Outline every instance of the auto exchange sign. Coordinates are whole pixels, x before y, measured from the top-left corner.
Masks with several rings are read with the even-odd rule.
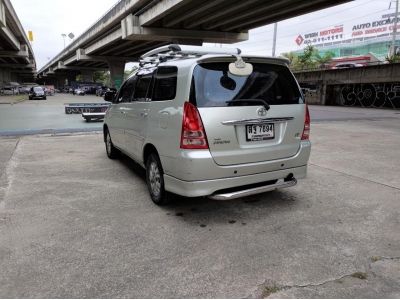
[[[337,41],[339,42],[346,39],[360,38],[374,36],[383,35],[391,33],[393,30],[395,19],[395,14],[386,14],[381,17],[381,20],[372,20],[368,22],[360,24],[355,24],[345,30],[345,27],[342,25],[336,26],[319,31],[316,31],[304,34],[299,34],[295,39],[295,41],[298,46],[302,46],[304,44],[320,44],[329,43]],[[400,25],[399,23],[396,28],[400,29]],[[398,16],[398,22],[400,23],[400,19]]]

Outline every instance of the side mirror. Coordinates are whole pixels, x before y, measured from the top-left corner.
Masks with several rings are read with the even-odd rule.
[[[106,93],[105,91],[104,98],[105,101],[114,102],[114,100],[116,93],[115,91],[107,91]]]

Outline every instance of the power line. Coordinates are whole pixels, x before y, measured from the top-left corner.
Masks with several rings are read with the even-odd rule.
[[[302,25],[305,23],[313,22],[313,21],[334,15],[338,14],[342,12],[350,10],[360,6],[365,5],[372,2],[376,2],[376,0],[371,0],[364,3],[348,8],[329,14],[316,18],[305,21],[303,21],[300,23],[289,25],[285,26],[285,28],[288,28],[296,26]],[[258,35],[262,33],[269,32],[267,31],[259,31],[251,34],[254,35]],[[375,11],[374,15],[376,13]]]

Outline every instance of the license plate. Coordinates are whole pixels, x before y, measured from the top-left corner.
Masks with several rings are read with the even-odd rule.
[[[274,138],[274,124],[270,123],[267,124],[247,125],[246,126],[246,141],[260,141],[272,139]]]

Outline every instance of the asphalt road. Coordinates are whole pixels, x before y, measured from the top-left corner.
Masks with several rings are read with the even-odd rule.
[[[314,122],[311,132],[313,145],[308,177],[292,188],[226,202],[212,201],[204,198],[186,199],[177,197],[169,207],[157,207],[151,203],[143,177],[143,171],[127,158],[113,161],[106,158],[101,133],[45,135],[0,138],[0,298],[198,298],[240,298],[244,297],[301,298],[400,298],[400,159],[400,118],[395,111],[358,111],[350,109],[317,107],[321,114],[329,109],[353,115],[360,114],[357,120]],[[389,116],[370,117],[383,112]]]

